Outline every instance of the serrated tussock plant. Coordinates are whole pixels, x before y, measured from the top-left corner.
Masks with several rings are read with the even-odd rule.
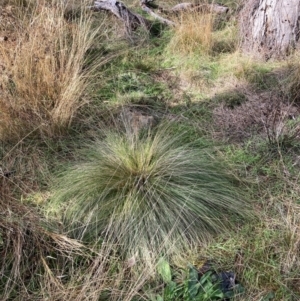
[[[162,128],[153,133],[142,136],[127,133],[123,134],[108,133],[105,139],[96,141],[85,153],[86,158],[83,162],[71,167],[60,175],[56,189],[53,195],[52,207],[57,204],[62,208],[64,222],[74,237],[85,240],[100,238],[120,247],[121,252],[127,254],[142,254],[149,257],[158,252],[173,251],[182,247],[206,241],[211,235],[223,231],[231,225],[234,218],[250,216],[249,204],[245,200],[233,184],[232,179],[226,172],[224,166],[211,156],[206,149],[182,143],[182,136],[168,134],[168,129]]]

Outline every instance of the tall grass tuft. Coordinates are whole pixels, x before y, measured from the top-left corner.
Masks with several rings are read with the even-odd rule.
[[[100,62],[101,56],[87,67],[86,60],[86,52],[90,48],[99,29],[95,27],[90,13],[84,12],[76,20],[68,21],[64,18],[65,7],[62,2],[53,1],[47,2],[32,1],[30,9],[23,11],[22,17],[15,17],[16,26],[13,34],[17,40],[0,44],[0,57],[4,73],[0,83],[3,89],[0,101],[0,139],[13,138],[17,139],[32,131],[37,131],[44,135],[53,136],[65,129],[70,125],[77,110],[88,101],[85,93],[91,84],[93,73]],[[87,2],[82,0],[80,5],[85,6]]]
[[[169,50],[173,53],[178,53],[186,55],[189,54],[201,53],[208,54],[212,47],[212,37],[214,17],[213,13],[206,13],[194,11],[196,12],[181,13],[176,21],[177,25],[173,28],[174,33],[172,37],[168,46]]]
[[[85,151],[85,161],[77,164],[61,174],[53,198],[52,206],[56,203],[62,208],[64,221],[75,239],[91,240],[98,238],[113,244],[119,248],[122,254],[129,255],[140,255],[144,258],[153,258],[160,252],[171,252],[206,241],[212,235],[223,231],[232,225],[233,217],[246,217],[250,215],[249,205],[233,184],[224,167],[215,160],[205,149],[183,144],[181,135],[170,135],[166,129],[162,128],[155,133],[144,135],[108,133],[105,139],[96,141],[94,145]]]

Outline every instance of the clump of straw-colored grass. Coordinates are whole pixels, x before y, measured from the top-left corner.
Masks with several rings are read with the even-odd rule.
[[[99,60],[86,67],[86,52],[91,46],[99,28],[93,28],[91,14],[87,12],[71,22],[64,18],[65,6],[53,0],[47,3],[31,2],[30,10],[23,9],[20,19],[15,18],[16,25],[15,30],[16,41],[12,41],[8,43],[0,43],[0,57],[4,73],[1,78],[2,94],[0,101],[0,139],[17,139],[33,131],[39,132],[45,135],[52,136],[65,129],[70,125],[77,110],[87,102],[86,92],[92,81],[92,75]],[[83,0],[82,7],[88,4]]]
[[[169,43],[168,48],[171,53],[188,55],[189,54],[201,53],[208,54],[212,47],[212,37],[214,17],[213,13],[206,13],[194,11],[194,12],[181,13],[176,21],[177,25],[173,28],[173,35]]]

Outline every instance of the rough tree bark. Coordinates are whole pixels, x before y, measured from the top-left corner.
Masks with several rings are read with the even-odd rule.
[[[275,58],[279,58],[290,54],[297,45],[299,41],[300,31],[300,0],[245,0],[247,1],[240,13],[240,30],[242,42],[242,47],[246,52],[250,52],[266,59]]]

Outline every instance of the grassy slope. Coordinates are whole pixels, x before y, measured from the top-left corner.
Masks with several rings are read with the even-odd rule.
[[[212,33],[210,24],[201,33],[195,20],[179,21],[181,25],[176,31],[166,30],[159,36],[148,38],[141,35],[137,40],[143,39],[143,43],[130,43],[116,33],[114,19],[109,19],[99,38],[88,51],[89,59],[100,53],[104,57],[109,57],[109,61],[97,69],[96,85],[88,88],[89,104],[76,109],[72,116],[72,123],[68,130],[49,133],[43,130],[41,135],[31,135],[32,128],[22,133],[17,142],[4,141],[1,146],[1,166],[6,171],[15,170],[10,179],[3,178],[1,184],[2,200],[21,200],[29,208],[41,210],[51,192],[50,185],[56,173],[81,158],[80,149],[102,135],[102,129],[120,127],[118,120],[122,109],[129,108],[137,114],[150,115],[156,120],[174,121],[172,127],[175,132],[186,132],[187,143],[202,137],[207,145],[217,144],[216,153],[230,165],[235,176],[243,180],[242,185],[249,199],[253,201],[260,220],[250,225],[240,226],[236,230],[219,237],[188,257],[199,268],[205,259],[212,259],[217,269],[233,270],[246,289],[246,293],[236,300],[261,300],[269,294],[274,294],[274,300],[298,300],[300,293],[299,276],[300,268],[299,253],[300,231],[299,226],[300,218],[298,177],[299,171],[299,114],[297,104],[297,88],[299,84],[299,66],[297,62],[297,54],[286,61],[260,62],[238,52],[236,32],[235,5],[232,1],[222,1],[234,8],[230,18],[220,20]],[[95,294],[108,288],[121,287],[111,294],[111,299],[118,299],[126,285],[119,285],[129,279],[134,279],[135,283],[129,283],[125,299],[130,300],[135,291],[150,291],[155,281],[148,278],[147,271],[139,271],[139,275],[131,275],[117,259],[119,254],[110,254],[111,250],[104,249],[101,255],[88,251],[90,257],[72,264],[72,277],[65,281],[58,282],[55,278],[55,265],[42,265],[41,271],[48,271],[40,282],[45,284],[51,280],[54,286],[26,284],[27,290],[17,289],[9,298],[17,300],[19,293],[27,296],[38,291],[45,298],[50,295],[53,300],[61,300],[63,292],[65,301],[84,296],[94,288]],[[4,231],[2,226],[0,249],[5,247]],[[102,259],[116,257],[115,263],[107,267],[107,261]],[[73,289],[79,278],[84,283],[77,291]],[[106,279],[95,278],[105,270]],[[54,255],[46,252],[40,258]],[[207,21],[206,15],[200,21]],[[109,280],[112,274],[116,280]],[[188,258],[181,265],[185,266]],[[89,275],[86,279],[81,274]],[[2,28],[7,32],[10,28]],[[46,267],[52,268],[51,273]]]

